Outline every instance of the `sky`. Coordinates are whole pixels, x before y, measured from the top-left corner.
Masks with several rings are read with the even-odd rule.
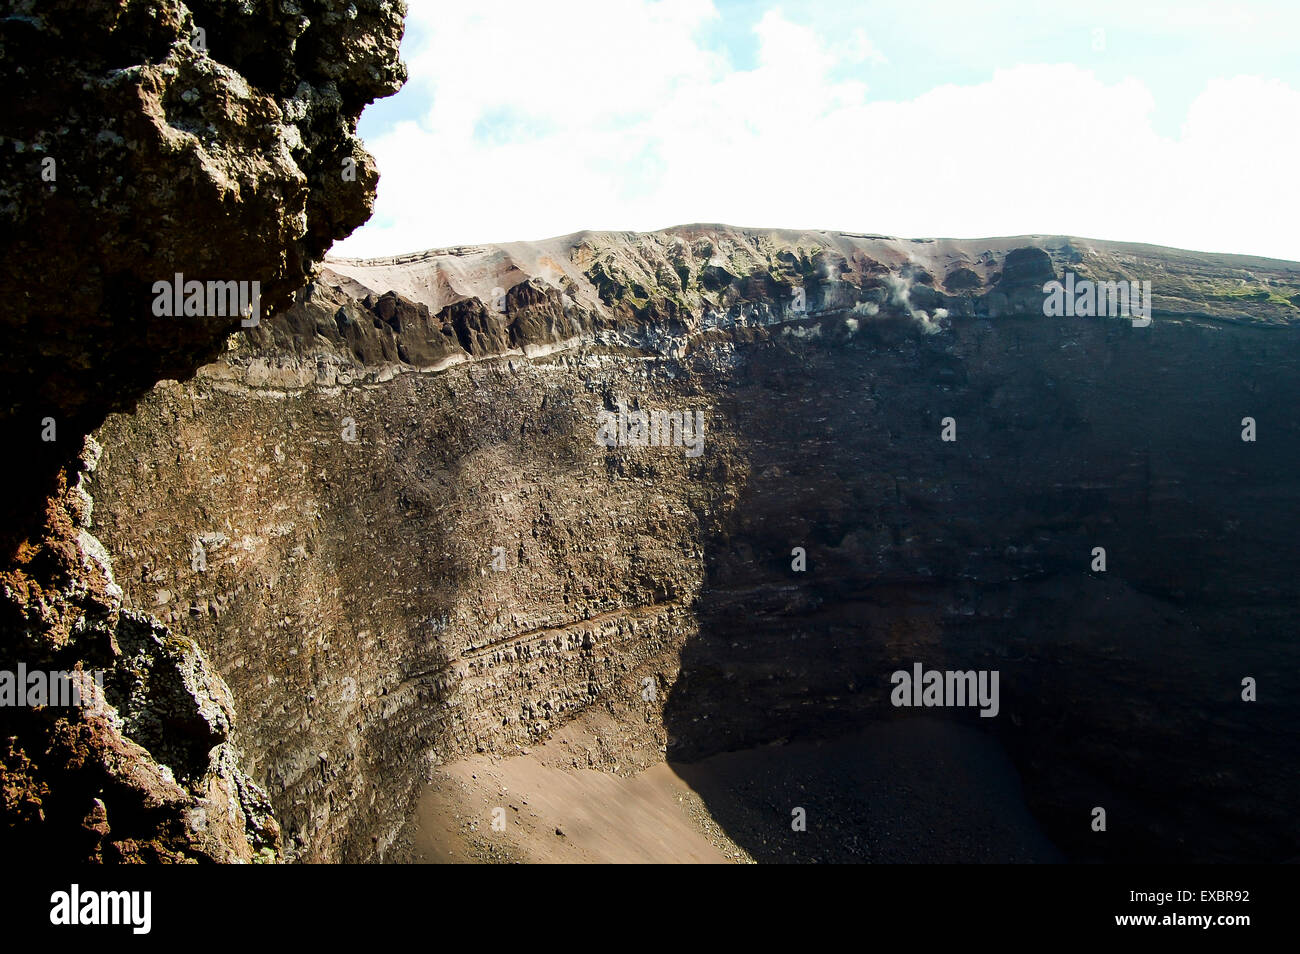
[[[1231,3],[1025,0],[812,0],[781,3],[711,0],[410,0],[403,54],[411,77],[401,92],[366,108],[359,130],[382,173],[374,217],[331,251],[337,256],[379,256],[454,245],[539,239],[586,229],[644,231],[697,222],[934,237],[1063,234],[1300,260],[1300,4],[1293,1]]]

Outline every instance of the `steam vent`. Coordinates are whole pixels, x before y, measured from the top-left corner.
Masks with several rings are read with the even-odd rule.
[[[404,5],[393,0],[0,0],[3,75],[0,419],[10,485],[0,543],[0,851],[63,862],[706,861],[751,862],[1281,862],[1300,858],[1300,573],[1300,263],[1059,235],[950,240],[706,224],[447,248],[365,261],[326,254],[371,215],[379,172],[355,133],[362,108],[400,88]]]

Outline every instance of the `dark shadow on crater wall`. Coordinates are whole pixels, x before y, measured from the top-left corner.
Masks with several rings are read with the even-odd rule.
[[[1300,343],[1293,332],[1157,317],[1148,329],[1102,319],[954,319],[951,331],[929,338],[890,324],[870,324],[811,343],[755,344],[741,350],[732,388],[719,401],[741,441],[751,472],[732,520],[706,548],[709,574],[699,608],[700,632],[683,651],[682,673],[665,706],[670,758],[694,762],[716,753],[882,732],[902,747],[899,769],[871,776],[869,750],[847,741],[826,743],[770,776],[771,786],[698,771],[710,809],[732,836],[759,860],[786,859],[796,786],[825,803],[834,837],[808,836],[798,856],[901,860],[899,844],[879,841],[879,809],[910,837],[911,860],[1029,860],[1012,838],[980,841],[979,812],[966,815],[967,839],[941,835],[918,779],[967,789],[966,808],[979,809],[987,797],[978,784],[938,773],[896,722],[920,714],[966,722],[934,733],[984,731],[977,744],[1005,747],[1022,779],[1025,800],[1050,840],[1071,860],[1274,862],[1300,855],[1300,831],[1290,807],[1297,801],[1297,558],[1294,541],[1300,528],[1300,423]],[[931,669],[998,670],[1000,714],[983,720],[972,711],[895,709],[889,702],[890,674],[918,662]],[[1013,786],[999,789],[996,818],[1014,817]],[[1241,441],[1243,416],[1258,422],[1258,440]],[[1241,700],[1245,677],[1256,679],[1259,702]],[[940,440],[944,417],[956,419],[956,441]],[[806,548],[807,571],[793,571],[794,547]],[[1106,572],[1093,572],[1094,547],[1105,548]],[[1092,831],[1095,808],[1106,810],[1106,832]],[[890,785],[915,791],[915,803],[890,792]]]

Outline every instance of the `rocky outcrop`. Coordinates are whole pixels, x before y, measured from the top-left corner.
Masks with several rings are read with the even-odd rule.
[[[569,751],[573,763],[624,772],[660,759],[843,733],[901,714],[889,704],[890,672],[913,664],[1002,672],[1001,715],[970,723],[999,737],[1016,760],[1032,807],[1071,858],[1274,861],[1300,854],[1294,804],[1295,662],[1296,421],[1300,264],[1056,237],[947,241],[693,226],[653,234],[585,233],[544,242],[456,249],[370,262],[334,260],[283,314],[244,334],[188,384],[165,383],[96,433],[107,452],[93,479],[99,532],[114,555],[127,605],[195,638],[231,687],[245,742],[243,767],[268,792],[290,859],[385,858],[428,764],[476,752],[503,754],[548,742],[557,727],[579,719],[595,742]],[[1155,320],[1044,317],[1042,282],[1068,269],[1081,278],[1152,280]],[[598,415],[623,408],[704,414],[705,452],[693,458],[680,446],[608,447],[596,442]],[[1090,831],[1095,806],[1108,808],[1109,834]],[[1257,679],[1260,702],[1241,701],[1242,678]],[[1259,421],[1259,440],[1241,440],[1242,417]]]
[[[102,860],[265,860],[278,854],[277,828],[262,793],[239,765],[229,692],[194,641],[123,605],[106,552],[91,533],[83,437],[113,410],[129,408],[161,378],[183,379],[219,354],[230,331],[276,314],[310,276],[324,250],[369,217],[377,175],[354,130],[363,105],[398,88],[405,74],[397,56],[405,7],[389,0],[231,3],[218,0],[5,0],[0,25],[0,77],[9,91],[0,123],[4,168],[0,199],[6,222],[0,252],[4,347],[0,351],[0,438],[22,456],[8,501],[15,516],[0,533],[0,669],[20,664],[104,671],[106,703],[99,711],[9,707],[0,712],[4,751],[0,835],[8,849],[39,845],[45,856]],[[178,278],[219,287],[164,315],[156,286]]]
[[[25,544],[1,577],[10,614],[23,614],[17,624],[6,618],[5,670],[70,671],[82,680],[82,708],[5,706],[5,743],[1,768],[6,847],[49,857],[108,862],[211,860],[233,862],[276,860],[279,831],[264,793],[242,769],[233,733],[234,713],[229,691],[191,638],[171,632],[147,614],[125,608],[105,549],[90,532],[91,504],[83,483],[98,461],[100,449],[91,439],[78,461],[78,482],[47,502],[46,536]]]
[[[4,85],[11,90],[2,127],[6,172],[0,199],[10,223],[0,258],[0,286],[7,290],[0,415],[29,444],[47,414],[70,432],[98,423],[107,411],[127,405],[162,377],[182,378],[213,356],[242,315],[196,314],[161,318],[154,312],[154,283],[181,273],[187,280],[258,281],[263,314],[273,314],[301,287],[325,249],[368,218],[378,175],[354,132],[362,106],[397,89],[405,75],[396,56],[405,8],[387,0],[247,4],[170,0],[7,0],[0,26]]]

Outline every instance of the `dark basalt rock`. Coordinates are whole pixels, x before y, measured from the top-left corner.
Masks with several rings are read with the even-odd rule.
[[[1006,256],[998,284],[1000,290],[1006,291],[1026,286],[1040,286],[1045,282],[1053,280],[1056,276],[1050,255],[1044,249],[1036,247],[1024,247],[1011,250]]]
[[[977,273],[966,267],[957,267],[948,273],[943,280],[944,287],[949,291],[958,293],[977,289],[983,287],[983,281]]]

